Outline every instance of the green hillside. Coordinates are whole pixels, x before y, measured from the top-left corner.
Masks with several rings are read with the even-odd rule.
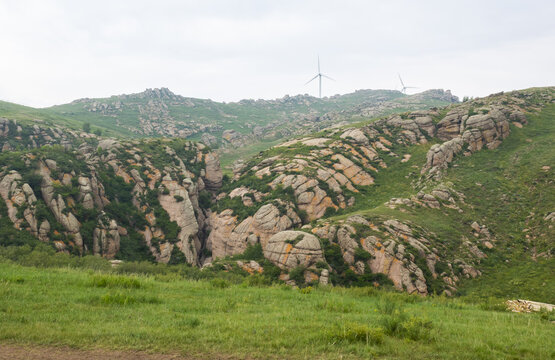
[[[397,91],[383,90],[361,90],[354,93],[320,99],[305,95],[300,95],[273,100],[242,100],[238,102],[224,103],[201,99],[182,97],[162,87],[162,89],[150,89],[137,94],[113,96],[109,98],[91,99],[80,99],[68,104],[60,105],[41,110],[46,114],[77,119],[109,130],[115,133],[130,136],[175,136],[200,139],[202,134],[206,132],[220,138],[224,130],[234,130],[241,134],[251,134],[258,127],[262,131],[281,129],[284,133],[277,136],[284,136],[290,133],[292,125],[298,126],[301,121],[313,121],[312,118],[331,112],[338,112],[352,109],[361,106],[368,107],[388,103],[381,112],[385,113],[397,108],[401,111],[408,108],[413,109],[423,106],[437,106],[447,104],[455,99],[441,92],[436,92],[415,96],[407,96]]]
[[[423,108],[423,99],[399,97],[380,110],[364,104],[315,116],[291,132],[244,146],[230,138],[229,145],[242,149],[244,160],[223,176],[218,153],[232,149],[220,141],[218,150],[178,137],[108,138],[80,130],[72,115],[5,104],[0,122],[0,325],[0,342],[18,346],[69,346],[86,352],[93,348],[171,354],[202,358],[307,358],[460,359],[553,358],[553,313],[544,310],[530,314],[508,313],[506,301],[516,298],[555,304],[555,147],[555,86],[495,94],[442,107]],[[170,114],[171,103],[189,100],[152,89],[165,100],[134,99],[107,107],[91,99],[72,103],[76,110],[85,105],[104,110],[103,121],[113,121],[114,131],[121,128],[120,117],[108,114],[118,107],[136,107],[137,113],[125,112],[130,118],[146,116],[144,105]],[[255,120],[256,108],[277,108],[275,101],[265,105],[260,101],[246,106]],[[227,119],[214,124],[225,141]],[[98,111],[87,111],[91,125]],[[202,111],[217,106],[207,100]],[[159,119],[171,128],[174,120]]]

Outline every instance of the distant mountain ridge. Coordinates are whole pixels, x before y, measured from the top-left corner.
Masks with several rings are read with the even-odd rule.
[[[322,99],[307,95],[285,96],[275,100],[248,99],[227,103],[181,96],[174,93],[166,88],[147,89],[140,93],[119,95],[98,99],[82,98],[67,104],[54,106],[43,110],[54,115],[77,119],[108,131],[108,134],[136,137],[176,137],[200,140],[211,146],[224,147],[240,147],[255,140],[281,138],[320,130],[333,124],[335,117],[322,118],[326,113],[359,112],[361,108],[367,110],[360,115],[372,117],[402,110],[426,109],[431,106],[442,106],[459,100],[448,91],[431,90],[415,95],[405,95],[398,91],[388,90],[360,90],[353,93],[328,97]]]
[[[65,104],[38,109],[0,101],[0,118],[17,121],[31,125],[39,123],[46,126],[68,128],[73,131],[85,129],[90,133],[109,137],[124,138],[177,137],[201,142],[213,148],[218,148],[227,169],[234,161],[266,149],[278,142],[300,135],[305,135],[335,126],[340,126],[381,116],[416,110],[426,110],[432,107],[439,107],[458,102],[458,98],[448,90],[430,90],[414,95],[406,95],[394,90],[358,90],[352,93],[322,98],[305,95],[286,96],[271,100],[257,99],[244,99],[237,102],[226,103],[177,95],[167,88],[154,88],[139,93],[116,95],[106,98],[81,98]]]

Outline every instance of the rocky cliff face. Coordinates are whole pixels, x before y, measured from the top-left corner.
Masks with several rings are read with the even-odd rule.
[[[44,139],[52,130],[35,131],[35,126],[30,130],[37,136],[33,139],[38,145],[49,141],[52,146],[5,157],[0,175],[0,195],[5,203],[8,217],[16,228],[28,230],[41,241],[51,242],[58,250],[81,254],[94,254],[110,258],[125,256],[142,259],[150,255],[160,262],[168,262],[173,258],[180,258],[176,251],[190,264],[198,265],[205,215],[198,203],[199,193],[209,184],[211,190],[219,188],[222,179],[218,158],[202,145],[179,140],[125,141],[74,136],[71,132],[57,138]],[[129,247],[144,246],[147,251],[130,254]],[[23,134],[30,129],[21,126],[17,131]]]
[[[433,146],[428,153],[426,166],[421,170],[437,177],[441,170],[445,169],[456,154],[463,153],[466,157],[483,148],[496,149],[510,133],[510,124],[521,127],[527,123],[525,114],[526,106],[520,97],[508,95],[500,95],[466,103],[452,109],[437,123],[437,137],[444,142]]]

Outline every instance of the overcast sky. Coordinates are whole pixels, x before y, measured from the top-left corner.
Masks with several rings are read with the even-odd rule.
[[[146,88],[167,87],[179,95],[225,101],[234,101],[245,98],[277,98],[287,94],[317,94],[317,82],[303,84],[317,73],[317,54],[321,60],[322,72],[337,81],[323,81],[323,96],[351,92],[357,89],[399,89],[398,72],[408,86],[419,86],[418,91],[433,88],[451,89],[458,96],[481,96],[500,91],[555,84],[555,0],[535,1],[383,1],[265,1],[261,0],[183,1],[52,1],[0,0],[0,99],[37,107],[65,103],[81,97],[105,97],[116,94],[140,92]]]

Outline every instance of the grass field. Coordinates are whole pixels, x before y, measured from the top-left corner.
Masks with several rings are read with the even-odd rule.
[[[535,314],[519,314],[488,310],[500,308],[493,302],[478,304],[467,303],[464,299],[424,298],[369,288],[320,288],[297,290],[284,286],[254,287],[222,281],[194,281],[171,277],[124,276],[70,268],[39,269],[2,262],[0,266],[0,342],[5,343],[63,346],[87,349],[98,348],[122,350],[141,350],[157,353],[180,353],[184,355],[229,356],[240,358],[342,359],[357,358],[420,359],[552,359],[555,355],[555,324]]]

